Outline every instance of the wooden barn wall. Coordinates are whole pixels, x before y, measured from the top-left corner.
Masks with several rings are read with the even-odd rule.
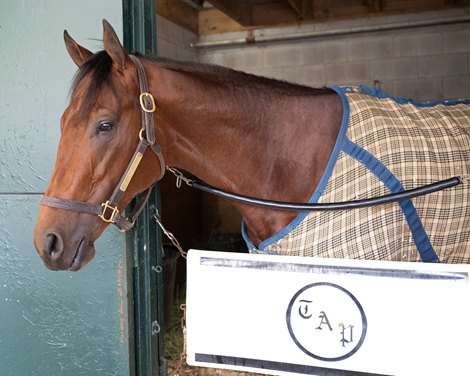
[[[295,42],[286,42],[217,48],[200,49],[198,56],[200,62],[214,63],[261,75],[314,86],[333,85],[355,85],[360,84],[377,85],[383,90],[398,96],[411,97],[418,100],[454,99],[464,97],[470,97],[470,22],[458,25],[436,26],[387,31],[313,39],[306,39]],[[281,28],[258,30],[254,35],[265,35],[300,34],[315,31],[344,29],[382,24],[399,23],[466,15],[469,9],[456,9],[448,11],[441,11],[412,14],[337,21]],[[245,37],[245,33],[226,33],[204,37],[200,41],[226,40]]]

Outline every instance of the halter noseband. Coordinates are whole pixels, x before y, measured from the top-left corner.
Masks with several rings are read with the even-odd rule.
[[[47,196],[43,196],[40,202],[41,205],[83,213],[91,214],[99,216],[105,222],[115,224],[120,230],[125,231],[130,230],[134,225],[135,221],[148,200],[153,186],[143,193],[143,197],[128,220],[118,211],[118,206],[136,170],[139,165],[144,153],[149,146],[159,160],[160,166],[160,175],[157,180],[161,179],[165,172],[165,164],[160,145],[156,140],[153,115],[156,109],[154,98],[148,91],[148,85],[144,67],[139,59],[133,55],[129,55],[136,67],[140,93],[139,100],[142,116],[142,125],[139,135],[140,142],[138,143],[131,160],[111,196],[106,202],[99,204],[90,203]]]

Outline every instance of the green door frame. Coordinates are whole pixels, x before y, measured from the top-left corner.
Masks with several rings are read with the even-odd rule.
[[[129,305],[130,309],[129,318],[134,321],[129,323],[130,363],[130,375],[135,376],[167,376],[167,366],[163,351],[163,306],[164,302],[163,275],[163,263],[161,237],[161,232],[153,218],[156,208],[160,208],[159,191],[158,186],[153,192],[147,205],[137,221],[135,229],[127,234],[128,266]],[[129,51],[156,56],[156,0],[123,0],[124,40],[124,46]]]

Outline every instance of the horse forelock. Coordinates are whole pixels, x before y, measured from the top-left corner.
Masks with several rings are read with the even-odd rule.
[[[74,77],[70,91],[72,99],[72,101],[81,82],[82,82],[86,79],[88,80],[87,85],[85,88],[84,94],[81,98],[82,103],[79,104],[80,114],[85,114],[89,112],[96,101],[101,90],[105,85],[109,85],[111,81],[113,64],[111,58],[106,51],[103,50],[91,56],[81,66]]]

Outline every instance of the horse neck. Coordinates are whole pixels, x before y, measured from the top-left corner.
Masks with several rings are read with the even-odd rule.
[[[157,101],[161,110],[157,120],[157,129],[164,141],[164,151],[167,164],[188,171],[207,183],[232,192],[267,199],[297,202],[307,201],[320,179],[338,132],[341,115],[340,101],[337,97],[323,90],[316,94],[302,90],[286,92],[276,87],[271,90],[264,84],[252,86],[234,85],[224,81],[206,83],[202,77],[161,68],[158,81],[150,83],[152,92],[157,93]],[[292,220],[296,213],[274,212],[237,204],[237,208],[244,217],[251,236],[262,239],[273,234]]]

